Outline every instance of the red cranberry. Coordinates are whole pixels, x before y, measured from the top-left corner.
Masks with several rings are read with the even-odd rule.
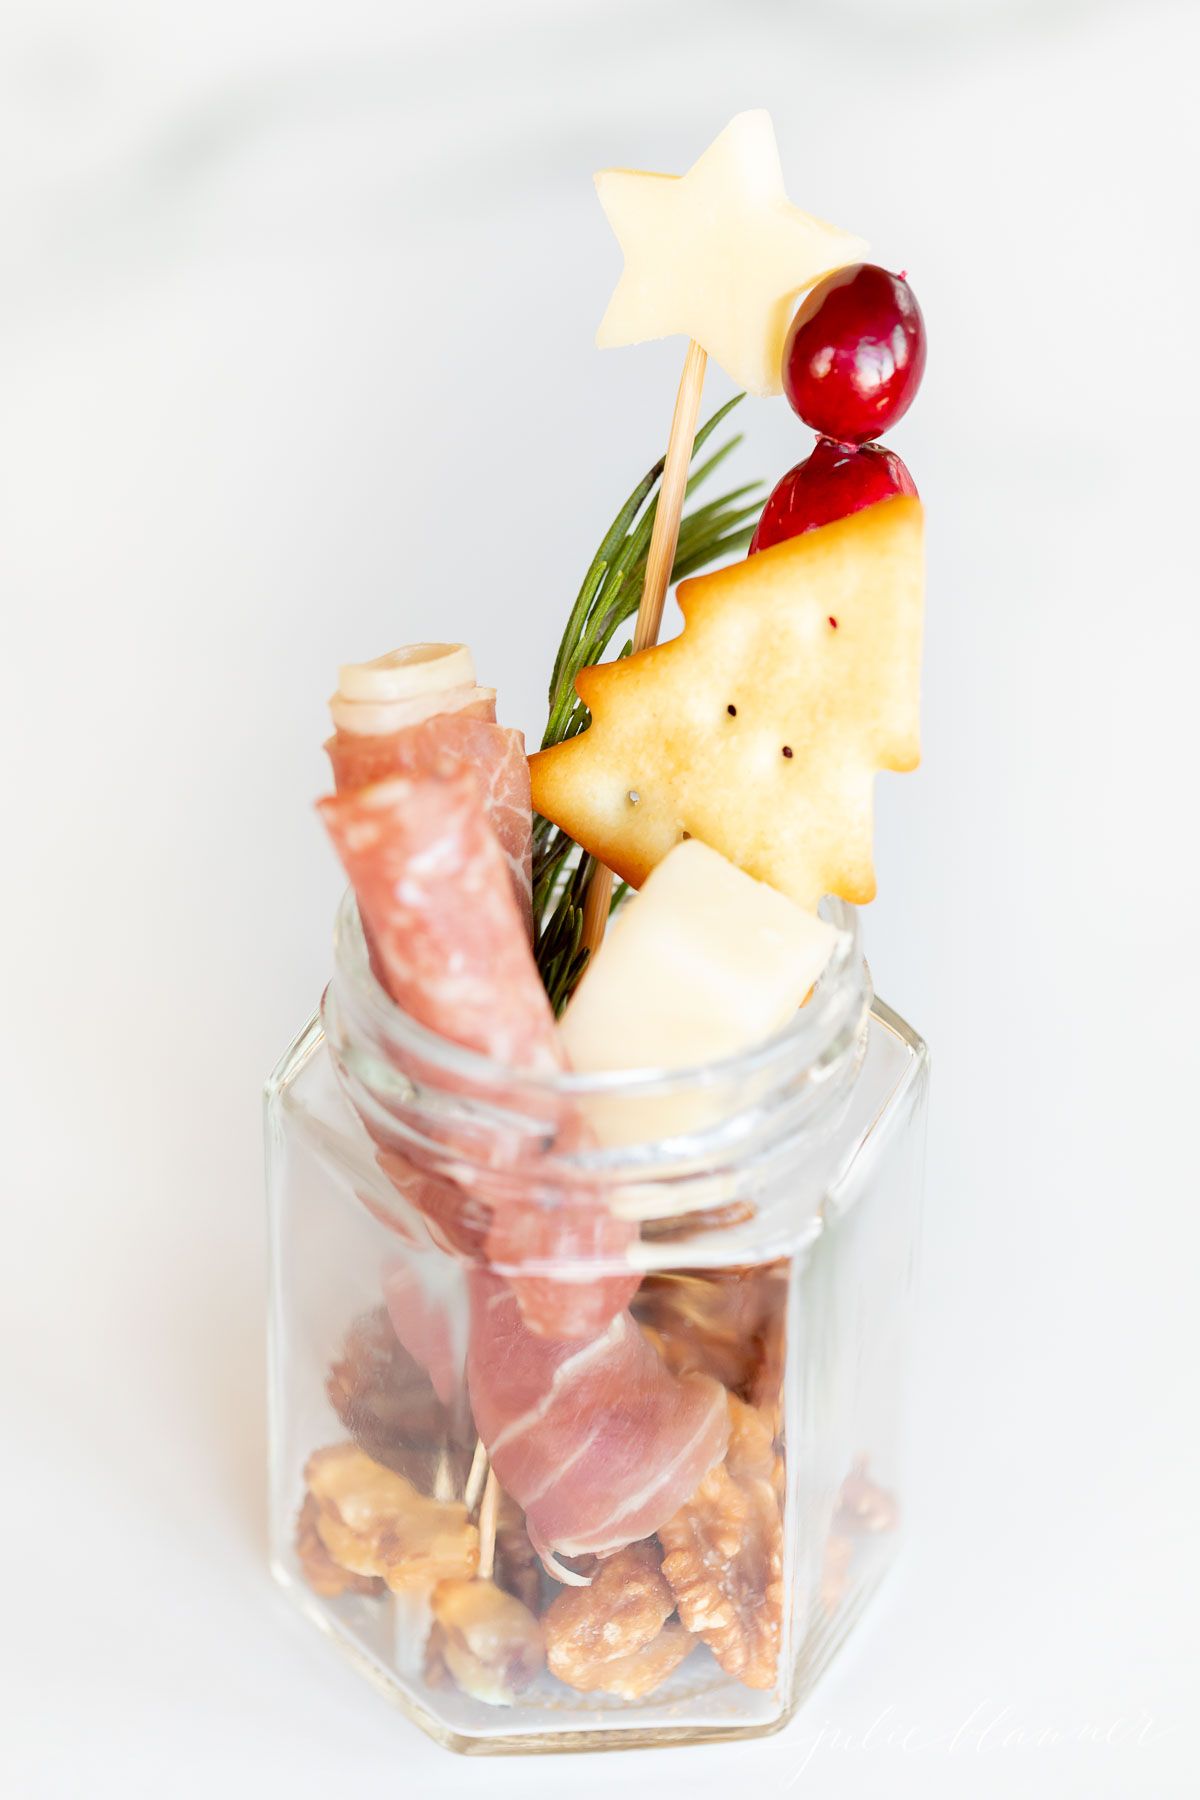
[[[821,437],[810,456],[787,473],[775,487],[764,508],[749,548],[749,555],[898,494],[917,496],[916,486],[906,466],[895,452],[872,446],[857,448]]]
[[[809,292],[797,313],[786,340],[782,372],[784,391],[793,410],[814,430],[845,442],[861,443],[874,439],[903,416],[916,394],[926,361],[926,338],[920,306],[906,280],[876,265],[859,264],[835,273]]]

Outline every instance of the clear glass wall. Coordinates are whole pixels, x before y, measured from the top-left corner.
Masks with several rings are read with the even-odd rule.
[[[573,1078],[537,1088],[412,1028],[373,987],[355,918],[342,915],[338,974],[324,1010],[285,1056],[267,1091],[272,1254],[272,1565],[297,1605],[429,1732],[460,1751],[534,1750],[741,1735],[775,1729],[804,1697],[893,1557],[902,1525],[901,1400],[917,1241],[927,1064],[923,1044],[869,992],[854,935],[795,1043],[689,1078]]]

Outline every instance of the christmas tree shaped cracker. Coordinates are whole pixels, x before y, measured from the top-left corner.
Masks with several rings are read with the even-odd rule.
[[[588,730],[531,758],[534,807],[636,887],[677,841],[696,837],[811,910],[827,891],[858,903],[873,899],[872,804],[875,772],[911,770],[919,760],[919,671],[923,582],[922,509],[916,498],[885,501],[678,588],[686,627],[678,638],[615,663],[584,669],[575,685],[593,718]]]

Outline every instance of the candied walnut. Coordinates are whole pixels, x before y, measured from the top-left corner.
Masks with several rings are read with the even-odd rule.
[[[733,1392],[755,1405],[769,1405],[777,1399],[782,1383],[787,1282],[784,1260],[765,1265],[704,1271],[657,1273],[645,1278],[631,1308],[675,1374],[696,1371],[712,1375]]]
[[[364,1576],[342,1567],[334,1561],[318,1533],[319,1504],[310,1492],[306,1496],[297,1518],[295,1538],[296,1553],[306,1580],[315,1593],[326,1598],[336,1597],[346,1592],[370,1595],[382,1594],[385,1590],[385,1583],[377,1577]]]
[[[502,1489],[499,1498],[495,1543],[495,1582],[532,1611],[537,1612],[542,1590],[542,1564],[527,1535],[523,1511]]]
[[[624,1665],[654,1642],[675,1607],[675,1596],[660,1571],[660,1558],[654,1546],[644,1542],[621,1551],[600,1563],[588,1587],[564,1588],[552,1602],[542,1619],[548,1669],[567,1685],[583,1691],[605,1690],[607,1671],[619,1664],[618,1679],[635,1679]]]
[[[782,1494],[783,1458],[776,1448],[772,1423],[764,1410],[730,1397],[730,1434],[726,1461],[737,1480],[757,1480],[770,1484],[778,1499]]]
[[[318,1451],[310,1459],[305,1472],[310,1491],[317,1503],[316,1533],[336,1563],[359,1575],[381,1577],[395,1593],[445,1578],[473,1575],[479,1562],[478,1530],[469,1522],[465,1505],[426,1498],[403,1476],[374,1462],[355,1446],[347,1444]]]
[[[819,1587],[820,1604],[828,1611],[833,1611],[840,1604],[846,1589],[854,1548],[852,1540],[833,1532],[826,1542]]]
[[[443,1689],[452,1685],[453,1679],[444,1659],[443,1650],[445,1634],[442,1628],[435,1620],[430,1629],[424,1651],[423,1676],[426,1686],[432,1689]]]
[[[641,1649],[596,1666],[571,1684],[584,1691],[599,1691],[632,1701],[644,1697],[659,1687],[690,1654],[698,1640],[675,1620],[666,1623],[655,1638]]]
[[[510,1705],[534,1681],[545,1664],[541,1624],[526,1606],[487,1579],[440,1581],[431,1598],[434,1621],[427,1650],[427,1671],[436,1679],[440,1670],[448,1674],[462,1691],[491,1705]]]
[[[433,1490],[442,1463],[449,1462],[449,1484],[459,1490],[466,1471],[466,1446],[457,1440],[448,1412],[436,1395],[428,1375],[399,1343],[384,1306],[356,1318],[347,1333],[339,1357],[331,1365],[326,1383],[326,1392],[341,1422],[360,1449],[373,1460],[402,1474],[425,1492]]]
[[[726,1673],[757,1689],[774,1684],[781,1636],[783,1603],[783,1545],[782,1518],[777,1490],[781,1460],[775,1451],[770,1428],[761,1414],[731,1395],[729,1399],[731,1433],[726,1459],[704,1477],[694,1495],[658,1533],[666,1554],[661,1569],[675,1593],[681,1622],[708,1645]]]
[[[850,1473],[844,1481],[839,1495],[838,1518],[845,1527],[878,1534],[895,1528],[900,1510],[894,1496],[871,1480],[867,1474],[867,1459],[861,1456],[855,1462]]]

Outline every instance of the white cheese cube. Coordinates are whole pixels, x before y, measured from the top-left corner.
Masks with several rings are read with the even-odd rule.
[[[570,1065],[581,1073],[641,1068],[684,1069],[729,1056],[760,1043],[779,1030],[801,1004],[826,963],[838,938],[835,929],[695,838],[679,843],[655,868],[612,925],[563,1017],[561,1028]]]

